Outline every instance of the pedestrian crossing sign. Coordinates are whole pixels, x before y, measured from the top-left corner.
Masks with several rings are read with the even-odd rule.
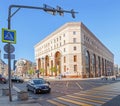
[[[2,42],[9,43],[17,44],[16,43],[16,30],[11,30],[4,28],[2,28]]]

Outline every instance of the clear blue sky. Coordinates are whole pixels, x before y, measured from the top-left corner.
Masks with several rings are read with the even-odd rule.
[[[16,59],[24,58],[30,60],[34,62],[35,61],[34,56],[34,46],[48,35],[61,26],[66,23],[75,21],[76,22],[80,22],[82,21],[96,36],[114,55],[114,63],[120,65],[120,14],[120,0],[0,0],[0,29],[5,28],[7,28],[8,24],[7,21],[8,13],[8,9],[9,5],[15,4],[18,5],[25,5],[32,6],[43,7],[43,4],[47,4],[53,7],[55,7],[58,5],[62,7],[63,9],[68,10],[74,9],[76,11],[80,13],[78,14],[77,14],[75,19],[71,18],[71,14],[65,13],[63,17],[62,17],[58,15],[54,16],[45,12],[41,10],[21,9],[11,18],[11,29],[13,29],[17,31],[17,44],[14,44],[15,48],[15,52],[14,52]],[[0,48],[2,52],[1,56],[3,60],[3,54],[5,54],[3,48],[5,44],[5,43],[0,42]],[[4,59],[4,61],[8,61],[6,60]],[[15,9],[11,10],[14,11]]]

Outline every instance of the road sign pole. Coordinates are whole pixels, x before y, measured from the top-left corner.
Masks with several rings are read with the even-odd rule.
[[[11,58],[10,47],[11,45],[9,41],[8,46],[8,71],[9,85],[9,101],[12,101],[11,88]],[[8,29],[12,28],[11,27],[11,22],[10,18],[11,12],[11,8],[9,8],[8,13]]]

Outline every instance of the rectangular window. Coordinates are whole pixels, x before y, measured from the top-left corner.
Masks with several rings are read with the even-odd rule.
[[[61,40],[61,36],[59,36],[60,41]]]
[[[76,35],[76,31],[73,31],[73,35]]]
[[[64,63],[66,63],[66,57],[64,57]]]
[[[74,72],[77,72],[77,65],[74,65]]]
[[[61,47],[61,43],[60,41],[60,45]]]
[[[74,55],[74,62],[77,62],[77,57],[78,56]]]
[[[64,39],[64,43],[65,45],[65,41]]]
[[[73,38],[73,43],[76,43],[76,38]]]
[[[64,53],[66,51],[65,47],[64,49]]]
[[[73,50],[76,51],[76,47],[75,45]]]
[[[64,72],[66,72],[66,66],[64,66]]]

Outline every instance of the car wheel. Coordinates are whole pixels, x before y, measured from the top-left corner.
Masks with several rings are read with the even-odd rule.
[[[52,92],[50,91],[52,90],[48,90],[48,93]]]
[[[18,79],[16,82],[19,83]]]
[[[36,91],[36,89],[33,90],[34,94],[38,93]]]
[[[30,91],[28,86],[27,88],[26,86],[27,91]]]

